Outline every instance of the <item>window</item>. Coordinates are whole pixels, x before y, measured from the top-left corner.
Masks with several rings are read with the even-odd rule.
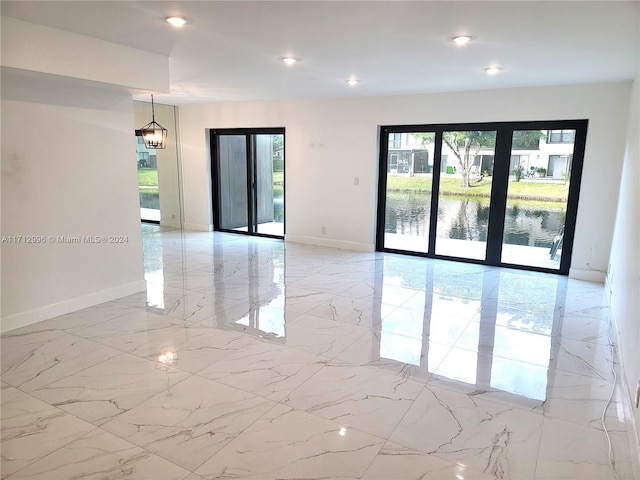
[[[561,120],[556,121],[471,123],[381,126],[376,245],[377,250],[555,273],[569,273],[588,120]],[[405,135],[426,139],[421,148],[390,149],[401,137],[403,148]],[[556,145],[545,147],[547,135]]]
[[[285,151],[285,133],[284,128],[211,129],[213,201],[216,206],[214,213],[214,228],[218,231],[239,232],[280,238],[284,238],[285,195],[284,174],[286,160],[284,153],[277,154]]]
[[[512,150],[538,150],[539,148],[540,139],[545,137],[544,131],[524,130],[520,130],[518,131],[514,131],[512,137]]]
[[[478,155],[474,158],[474,162],[470,171],[474,174],[486,176],[492,176],[493,174],[494,155],[486,155]]]
[[[431,173],[432,169],[432,165],[429,164],[429,152],[425,150],[423,151],[418,150],[414,152],[414,173]]]
[[[549,130],[548,132],[547,143],[574,143],[575,139],[575,130],[571,129],[572,130]]]
[[[511,173],[519,166],[525,169],[525,170],[529,170],[529,155],[511,155],[509,171]]]
[[[549,155],[549,160],[548,167],[546,175],[554,178],[555,179],[565,179],[566,175],[570,173],[571,161],[571,155]]]
[[[401,148],[401,133],[393,133],[389,135],[389,148],[397,149]]]
[[[390,154],[389,161],[389,171],[397,172],[398,166],[398,154]]]
[[[149,222],[159,223],[161,219],[160,213],[159,190],[157,163],[155,152],[151,152],[145,148],[144,143],[140,141],[141,137],[136,137],[138,143],[137,150],[137,163],[138,173],[139,195],[141,220]]]

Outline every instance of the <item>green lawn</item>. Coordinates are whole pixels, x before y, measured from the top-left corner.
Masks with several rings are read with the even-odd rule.
[[[284,171],[274,171],[273,174],[273,188],[274,198],[284,198]]]
[[[158,174],[157,169],[147,168],[138,168],[139,185],[142,187],[158,187]]]
[[[512,180],[509,183],[508,195],[510,198],[546,202],[566,202],[569,184],[538,181],[531,181],[523,180],[519,182]],[[447,195],[476,196],[489,197],[491,189],[491,178],[485,178],[478,182],[472,179],[470,188],[462,188],[461,179],[456,177],[441,176],[440,193]],[[387,191],[422,192],[426,193],[431,191],[431,175],[409,177],[391,176],[387,177]]]
[[[558,202],[566,203],[569,184],[540,181],[530,181],[524,180],[517,182],[510,180],[508,194],[508,198],[519,200],[514,203],[532,206],[539,203]],[[462,188],[460,178],[443,175],[441,179],[440,193],[447,195],[457,195],[475,197],[489,197],[491,189],[491,178],[485,178],[481,181],[471,180],[471,188]],[[428,175],[411,177],[405,176],[387,176],[387,190],[399,192],[417,192],[430,193],[432,177]],[[157,169],[139,169],[139,182],[141,191],[150,192],[157,191]],[[281,197],[284,193],[284,172],[273,172],[274,193],[276,197]]]

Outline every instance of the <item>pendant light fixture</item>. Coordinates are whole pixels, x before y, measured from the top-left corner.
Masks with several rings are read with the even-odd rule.
[[[166,149],[167,130],[155,121],[155,115],[153,98],[153,94],[151,95],[152,111],[152,122],[151,122],[140,129],[141,134],[146,148],[153,149]]]

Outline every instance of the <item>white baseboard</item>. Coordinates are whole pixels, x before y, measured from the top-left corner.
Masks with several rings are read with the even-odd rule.
[[[161,220],[160,223],[161,226],[178,229],[182,228],[181,227],[181,225],[179,221],[173,220]]]
[[[213,231],[213,225],[209,224],[202,224],[184,222],[183,227],[185,230],[200,231],[209,232]]]
[[[137,281],[74,298],[24,312],[3,316],[0,320],[0,332],[3,333],[19,328],[30,325],[62,315],[130,295],[141,292],[146,290],[146,281],[143,279]]]
[[[334,248],[364,252],[374,252],[374,245],[354,242],[321,238],[287,234],[285,237],[285,242],[297,243],[311,245],[322,246]]]
[[[606,278],[606,272],[595,270],[572,268],[570,268],[569,274],[569,278],[587,281],[600,283],[604,283]]]
[[[616,313],[613,308],[612,295],[612,286],[608,274],[606,277],[605,286],[607,290],[607,298],[608,302],[610,319],[613,329],[616,357],[618,363],[619,375],[618,380],[622,388],[622,393],[625,415],[632,417],[625,422],[630,450],[633,474],[633,478],[640,478],[640,433],[637,429],[637,424],[635,418],[633,418],[635,410],[632,399],[635,395],[635,391],[636,385],[629,385],[627,382],[627,376],[625,372],[625,365],[623,353],[621,350],[620,331],[618,325]]]

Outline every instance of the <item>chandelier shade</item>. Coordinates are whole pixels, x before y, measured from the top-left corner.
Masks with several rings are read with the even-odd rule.
[[[163,127],[155,121],[155,115],[153,99],[153,95],[151,95],[152,101],[152,121],[144,126],[139,130],[146,148],[153,149],[165,149],[167,140],[167,129]]]

